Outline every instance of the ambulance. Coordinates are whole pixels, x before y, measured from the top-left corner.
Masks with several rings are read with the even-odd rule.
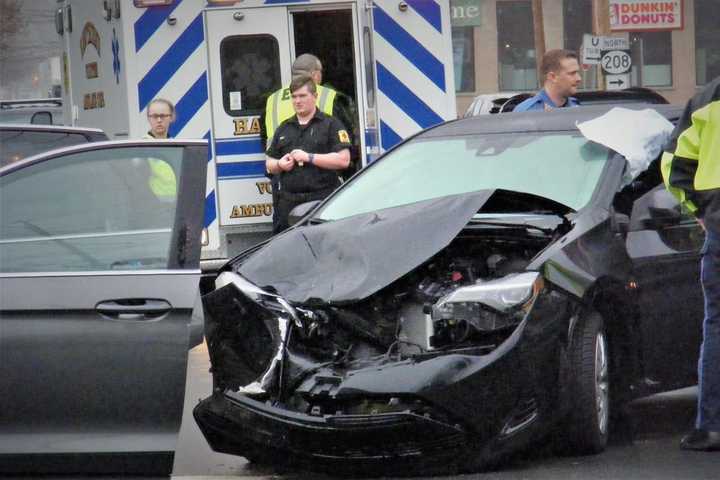
[[[169,131],[173,137],[208,139],[209,150],[202,260],[204,270],[210,270],[242,250],[270,236],[272,213],[271,185],[265,171],[259,119],[266,95],[290,83],[292,59],[303,53],[313,53],[322,60],[324,83],[351,97],[357,107],[357,128],[361,167],[373,161],[378,155],[419,130],[456,117],[449,0],[59,0],[55,14],[56,28],[63,44],[63,99],[65,123],[102,128],[111,139],[140,138],[149,130],[145,111],[151,100],[160,96],[175,103],[177,116]]]

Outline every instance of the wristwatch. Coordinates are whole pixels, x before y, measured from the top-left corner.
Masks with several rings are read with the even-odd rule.
[[[314,153],[309,153],[308,156],[308,162],[309,164],[313,164],[314,162]]]

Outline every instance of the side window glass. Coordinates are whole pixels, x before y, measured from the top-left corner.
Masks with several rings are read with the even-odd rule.
[[[231,116],[250,115],[259,115],[265,107],[266,96],[281,87],[281,72],[279,56],[279,48],[277,40],[272,35],[241,35],[225,38],[220,45],[220,52],[224,110]]]
[[[168,264],[183,154],[183,147],[131,147],[89,151],[58,157],[17,170],[0,178],[0,272],[48,272],[93,271],[166,268]]]

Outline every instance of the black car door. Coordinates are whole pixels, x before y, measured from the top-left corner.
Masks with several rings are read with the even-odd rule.
[[[660,185],[634,202],[627,240],[627,250],[633,262],[633,272],[639,300],[640,328],[642,336],[642,359],[647,385],[658,390],[665,390],[694,384],[697,378],[697,363],[702,335],[703,299],[699,278],[700,270],[700,252],[704,239],[703,230],[693,217],[681,212],[679,203]]]

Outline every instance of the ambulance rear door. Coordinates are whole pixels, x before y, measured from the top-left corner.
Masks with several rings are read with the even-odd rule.
[[[271,181],[265,176],[264,152],[260,136],[260,115],[264,109],[267,96],[289,82],[291,66],[288,16],[287,7],[256,7],[252,8],[213,8],[206,10],[205,17],[208,54],[212,119],[212,139],[217,168],[218,213],[221,231],[221,245],[225,243],[229,232],[242,233],[243,243],[253,244],[253,238],[260,239],[271,231],[272,211]]]

